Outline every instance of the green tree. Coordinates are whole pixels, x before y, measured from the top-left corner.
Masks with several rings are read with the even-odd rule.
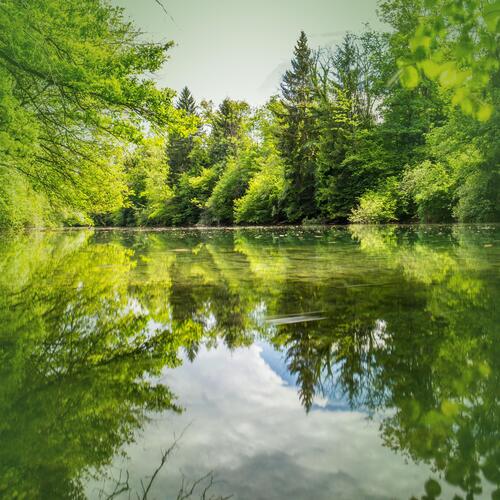
[[[90,214],[116,209],[122,204],[124,196],[124,180],[118,164],[112,159],[117,147],[140,138],[143,120],[160,125],[166,124],[169,119],[172,91],[158,89],[152,80],[138,76],[146,72],[154,72],[164,63],[169,44],[144,43],[132,24],[124,20],[122,10],[100,0],[58,2],[54,0],[17,1],[4,0],[0,10],[0,106],[3,112],[0,127],[0,166],[2,178],[26,185],[26,193],[32,190],[42,194],[55,209],[63,215],[68,212],[81,221],[89,222]]]
[[[438,221],[454,219],[463,222],[496,221],[500,220],[500,173],[498,167],[498,144],[494,138],[499,132],[499,121],[496,115],[491,119],[484,123],[463,115],[460,110],[453,112],[445,125],[436,128],[427,135],[426,148],[428,159],[406,171],[403,184],[414,201],[420,219],[426,221]]]
[[[256,144],[250,143],[246,147],[241,149],[236,155],[228,160],[224,171],[214,188],[213,192],[207,202],[207,212],[206,217],[214,223],[219,224],[233,224],[235,201],[243,196],[253,175],[259,169],[259,158],[261,154]]]
[[[345,222],[362,194],[389,175],[393,166],[391,156],[384,146],[376,120],[380,112],[382,98],[386,92],[384,82],[387,53],[387,37],[372,31],[367,31],[359,36],[348,34],[334,52],[319,59],[315,69],[316,112],[318,132],[318,144],[316,188],[316,201],[318,209],[323,219]]]
[[[283,196],[284,184],[284,168],[282,160],[276,152],[264,158],[262,164],[259,165],[260,170],[253,176],[249,182],[248,188],[244,195],[235,201],[234,210],[234,218],[236,223],[241,224],[271,224],[279,222],[283,220],[283,215],[281,207],[281,201]]]
[[[241,140],[245,132],[250,108],[246,102],[240,101],[236,101],[226,98],[221,103],[216,111],[209,113],[208,117],[211,128],[210,136],[208,142],[210,165],[217,165],[221,174],[224,167],[224,163],[228,158],[236,153]]]
[[[176,104],[176,108],[184,111],[188,114],[192,114],[192,115],[197,113],[197,105],[195,100],[187,86],[182,89]]]
[[[452,104],[460,107],[463,112],[474,117],[480,121],[487,121],[495,110],[489,89],[493,80],[498,84],[499,62],[498,36],[500,29],[500,9],[497,1],[472,0],[467,2],[457,2],[453,0],[427,0],[421,7],[418,22],[410,32],[409,49],[399,60],[401,82],[407,87],[412,88],[417,86],[422,77],[438,82],[441,87],[452,92]]]
[[[169,167],[165,155],[164,140],[160,137],[151,137],[146,139],[132,151],[126,154],[123,160],[123,166],[127,182],[128,195],[124,203],[124,207],[113,213],[102,214],[94,219],[97,221],[120,226],[130,226],[153,225],[161,220],[165,205],[174,195],[172,188],[168,185]]]
[[[181,115],[180,120],[185,120],[186,124],[183,126],[172,127],[168,135],[167,151],[169,167],[169,182],[172,187],[177,184],[181,175],[186,172],[191,172],[195,165],[191,155],[196,144],[196,136],[199,134],[200,122],[198,118],[196,101],[187,87],[183,87],[175,106]]]
[[[302,31],[294,50],[294,57],[291,62],[292,69],[286,71],[281,84],[281,106],[275,108],[279,122],[279,149],[285,164],[285,187],[283,195],[283,203],[288,218],[292,223],[316,215],[315,198],[315,162],[316,158],[315,135],[315,122],[313,114],[313,106],[314,98],[312,77],[313,67],[313,58],[306,34]]]

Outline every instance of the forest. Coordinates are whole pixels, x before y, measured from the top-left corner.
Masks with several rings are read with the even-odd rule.
[[[498,0],[380,0],[377,14],[388,30],[380,33],[368,27],[361,33],[347,33],[337,46],[311,49],[306,32],[299,33],[295,47],[290,47],[291,62],[278,91],[259,109],[228,97],[218,105],[209,100],[196,101],[187,87],[178,93],[158,86],[153,77],[168,58],[173,43],[148,43],[122,10],[103,0],[0,0],[0,227],[115,226],[186,226],[422,222],[494,222],[500,220],[499,127],[498,109],[500,5]]]

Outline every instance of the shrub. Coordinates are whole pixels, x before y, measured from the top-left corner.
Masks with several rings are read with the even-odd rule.
[[[254,149],[242,150],[236,157],[229,159],[225,170],[216,185],[207,203],[207,217],[211,222],[219,224],[223,223],[232,224],[233,220],[234,204],[236,200],[244,195],[252,176],[259,167],[258,156],[259,152]]]
[[[266,159],[265,163],[250,181],[247,192],[239,199],[235,201],[234,216],[235,222],[239,224],[245,223],[252,224],[266,224],[278,222],[282,215],[279,203],[282,198],[284,187],[284,169],[282,161],[276,154],[273,154]]]
[[[154,222],[158,223],[177,226],[186,225],[193,225],[199,222],[201,216],[212,191],[217,180],[219,166],[218,164],[210,168],[202,168],[199,175],[190,175],[187,173],[182,174],[177,185],[174,189],[174,195],[166,201],[161,211]]]
[[[426,160],[405,173],[403,181],[404,190],[409,194],[416,204],[416,209],[418,217],[422,222],[435,222],[448,221],[452,219],[452,209],[454,204],[455,192],[455,178],[454,173],[450,167],[441,162],[433,162]]]
[[[384,223],[396,221],[398,218],[396,214],[398,209],[399,200],[398,195],[398,189],[399,183],[395,177],[389,179],[377,190],[371,190],[366,192],[360,197],[358,206],[352,210],[349,218],[349,222],[354,223]]]
[[[483,222],[498,221],[500,218],[500,188],[499,175],[494,173],[478,170],[464,177],[463,183],[461,183],[457,190],[458,200],[453,209],[453,214],[460,222]]]

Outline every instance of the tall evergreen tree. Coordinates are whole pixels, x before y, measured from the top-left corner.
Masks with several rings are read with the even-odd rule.
[[[324,74],[320,80],[321,86],[316,83],[318,142],[318,149],[316,167],[316,202],[322,219],[340,222],[346,222],[352,210],[356,205],[358,198],[368,189],[385,177],[392,164],[381,144],[382,140],[377,133],[376,124],[376,113],[386,86],[382,73],[385,69],[384,60],[387,55],[387,43],[384,36],[370,31],[360,36],[347,34],[331,56],[317,63]]]
[[[315,163],[316,149],[314,144],[315,128],[313,112],[313,102],[314,96],[312,80],[313,60],[311,49],[309,48],[306,34],[302,31],[294,50],[294,57],[291,62],[292,68],[285,73],[281,85],[281,110],[277,112],[280,124],[279,141],[279,148],[285,162],[285,186],[283,202],[286,208],[288,218],[292,223],[315,215]]]
[[[176,106],[177,109],[182,110],[189,114],[197,114],[197,105],[195,100],[187,86],[182,89],[177,101]]]
[[[211,137],[210,135],[209,155],[211,163],[215,164],[223,162],[230,156],[235,154],[244,131],[245,119],[251,109],[245,101],[237,101],[226,98],[222,102],[216,112],[212,115],[210,120],[212,128]]]
[[[174,185],[178,183],[179,178],[183,173],[191,171],[192,163],[190,155],[194,147],[196,134],[181,134],[177,132],[171,132],[167,145],[167,152],[169,160],[169,181],[170,185]],[[197,116],[197,105],[195,100],[187,86],[184,86],[175,105],[175,108],[185,113],[188,117]]]

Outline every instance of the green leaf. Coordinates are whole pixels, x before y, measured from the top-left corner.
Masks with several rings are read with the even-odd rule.
[[[458,414],[459,410],[459,408],[458,404],[454,402],[449,400],[446,400],[442,402],[441,406],[441,410],[444,415],[448,417],[452,417]]]
[[[489,31],[493,33],[498,33],[498,26],[500,19],[500,2],[496,1],[495,3],[491,4],[486,4],[484,8],[484,12],[483,14],[486,25]]]
[[[459,87],[456,91],[452,97],[451,101],[452,105],[456,106],[461,105],[461,102],[466,98],[468,98],[469,94],[469,90],[463,87]]]
[[[429,59],[428,59],[424,61],[422,61],[419,65],[420,67],[428,78],[432,80],[436,80],[442,70],[442,66],[434,61]]]
[[[414,66],[405,66],[401,71],[400,75],[400,79],[401,83],[405,88],[412,89],[418,86],[420,80],[420,76],[417,70]]]
[[[422,48],[426,51],[430,48],[431,42],[432,41],[431,37],[426,35],[421,35],[423,36],[416,36],[411,39],[409,43],[410,47],[410,48],[414,53],[417,49]]]
[[[468,97],[466,97],[460,101],[460,107],[465,114],[471,115],[473,114],[473,110],[474,108],[472,100]]]
[[[476,113],[476,117],[479,121],[483,122],[487,121],[491,118],[493,111],[493,105],[484,103],[479,106],[479,108]]]
[[[439,78],[439,83],[445,88],[449,88],[454,87],[457,81],[457,70],[453,68],[449,67],[448,68],[442,71]]]

